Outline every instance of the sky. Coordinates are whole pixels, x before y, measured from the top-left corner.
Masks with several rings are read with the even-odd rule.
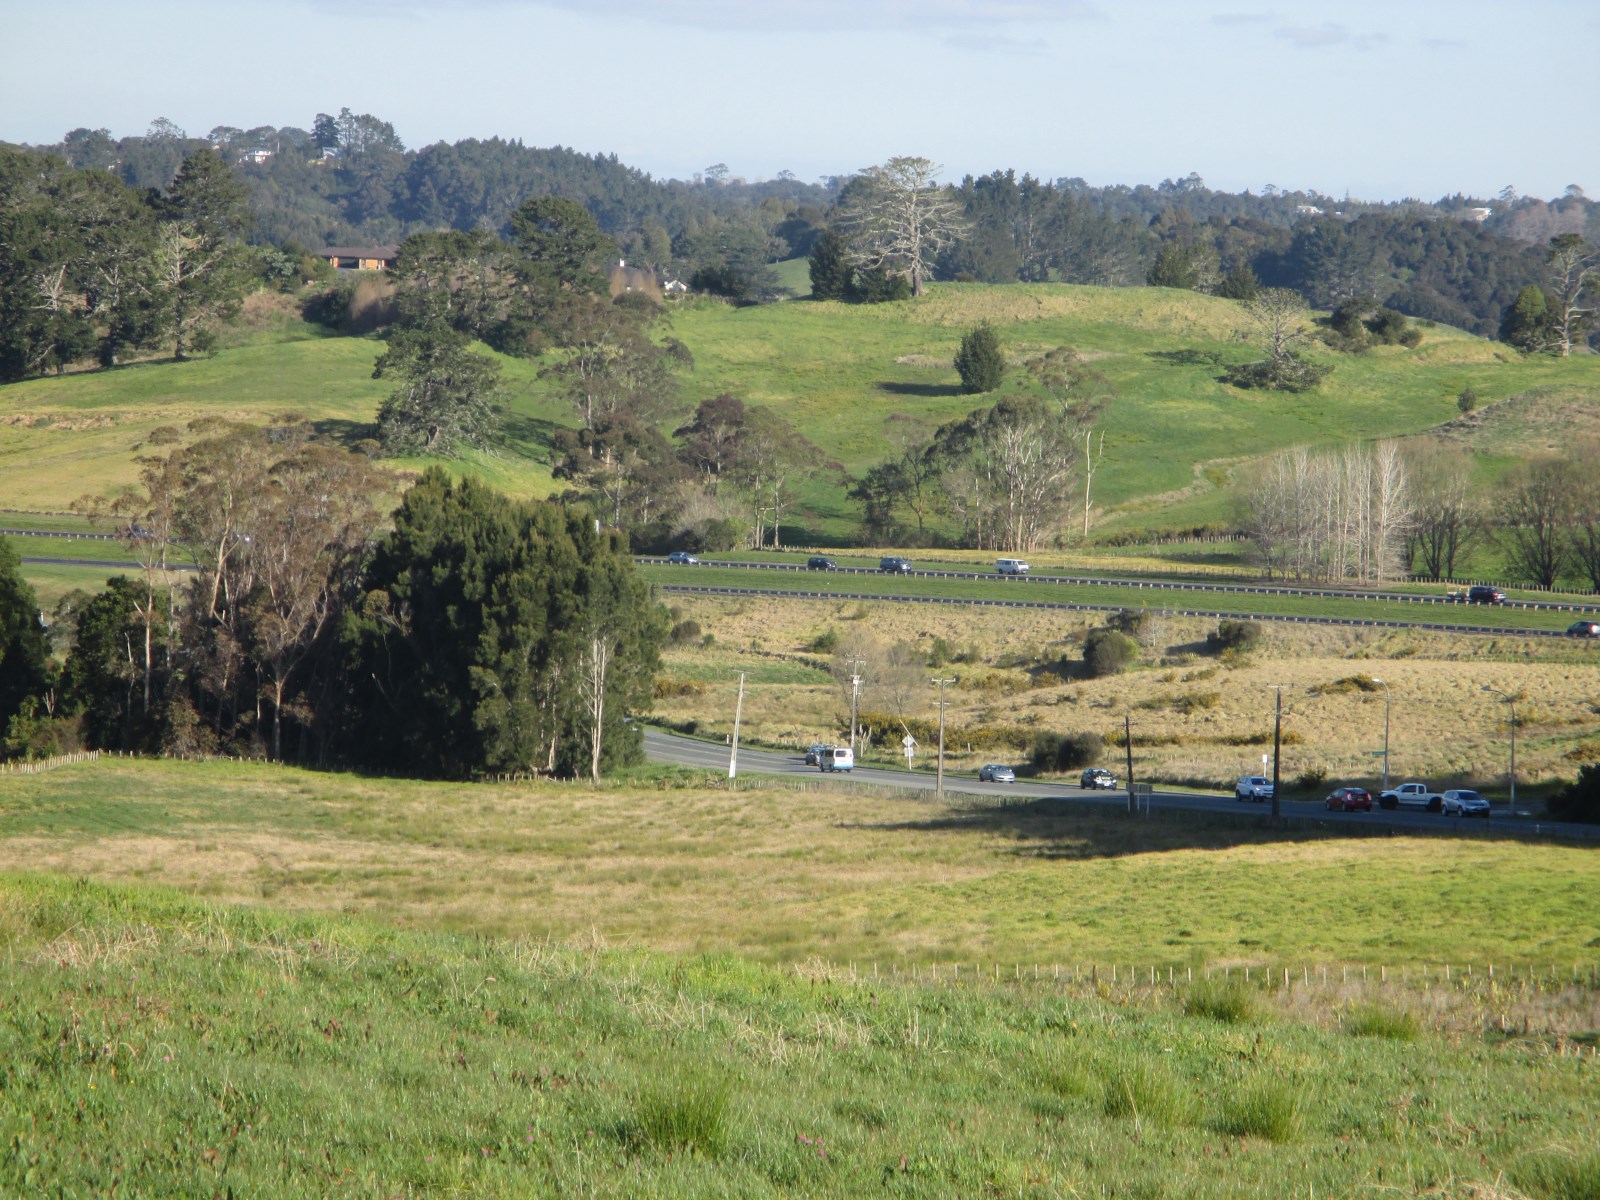
[[[1516,192],[1553,199],[1574,183],[1599,198],[1600,4],[1584,0],[1280,0],[794,0],[0,0],[0,38],[9,46],[0,80],[0,142],[54,143],[76,126],[140,135],[158,117],[201,137],[215,126],[311,126],[316,114],[348,108],[390,121],[408,148],[491,135],[609,155],[660,178],[689,179],[716,163],[751,181],[789,171],[805,181],[847,174],[902,154],[933,159],[947,181],[1007,168],[1044,178],[1079,177],[1094,185],[1154,183],[1195,173],[1219,191],[1303,190],[1372,201]]]

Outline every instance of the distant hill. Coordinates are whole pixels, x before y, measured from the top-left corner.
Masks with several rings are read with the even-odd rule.
[[[1027,285],[938,284],[919,300],[870,307],[802,301],[741,308],[696,299],[675,310],[670,328],[693,352],[696,367],[681,377],[681,410],[724,391],[775,410],[818,445],[824,458],[807,484],[793,539],[851,542],[861,514],[845,496],[846,474],[859,474],[899,447],[1023,385],[1019,362],[1062,344],[1073,346],[1110,380],[1118,392],[1104,416],[1105,457],[1094,488],[1102,529],[1177,529],[1232,521],[1234,492],[1259,459],[1282,449],[1409,435],[1447,425],[1492,466],[1600,412],[1600,357],[1531,358],[1444,325],[1427,328],[1417,348],[1383,347],[1362,355],[1317,354],[1335,369],[1320,389],[1302,394],[1241,392],[1218,381],[1223,366],[1260,356],[1237,336],[1243,325],[1234,302],[1173,289]],[[295,411],[348,440],[367,436],[386,387],[370,375],[381,344],[371,339],[314,336],[310,327],[291,324],[206,359],[186,363],[152,362],[125,368],[28,381],[0,388],[0,492],[9,507],[60,509],[85,492],[107,493],[137,478],[136,456],[196,435],[189,423],[209,416],[251,421]],[[506,359],[507,435],[496,450],[455,463],[519,495],[542,495],[555,489],[546,452],[552,431],[577,422],[538,378],[538,361]],[[996,328],[1013,369],[994,396],[964,396],[951,362],[963,333],[984,319]],[[1481,397],[1481,416],[1464,427],[1455,399],[1468,385]]]

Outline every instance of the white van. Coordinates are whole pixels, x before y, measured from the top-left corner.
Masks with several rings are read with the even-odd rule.
[[[819,769],[824,772],[833,771],[852,771],[854,766],[853,752],[849,747],[827,746],[819,757]]]
[[[999,574],[1006,575],[1025,575],[1029,573],[1030,568],[1027,561],[1019,558],[998,558],[996,562],[996,569]]]

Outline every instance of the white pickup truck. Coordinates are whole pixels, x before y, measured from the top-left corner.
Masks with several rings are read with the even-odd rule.
[[[1443,794],[1431,790],[1426,784],[1419,782],[1407,782],[1395,788],[1381,793],[1379,799],[1379,806],[1384,809],[1409,808],[1418,808],[1432,812],[1443,811]]]

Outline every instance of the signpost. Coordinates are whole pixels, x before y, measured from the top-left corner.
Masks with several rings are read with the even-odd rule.
[[[915,738],[908,732],[902,739],[903,752],[907,760],[908,771],[912,769],[912,761],[918,744]]]

